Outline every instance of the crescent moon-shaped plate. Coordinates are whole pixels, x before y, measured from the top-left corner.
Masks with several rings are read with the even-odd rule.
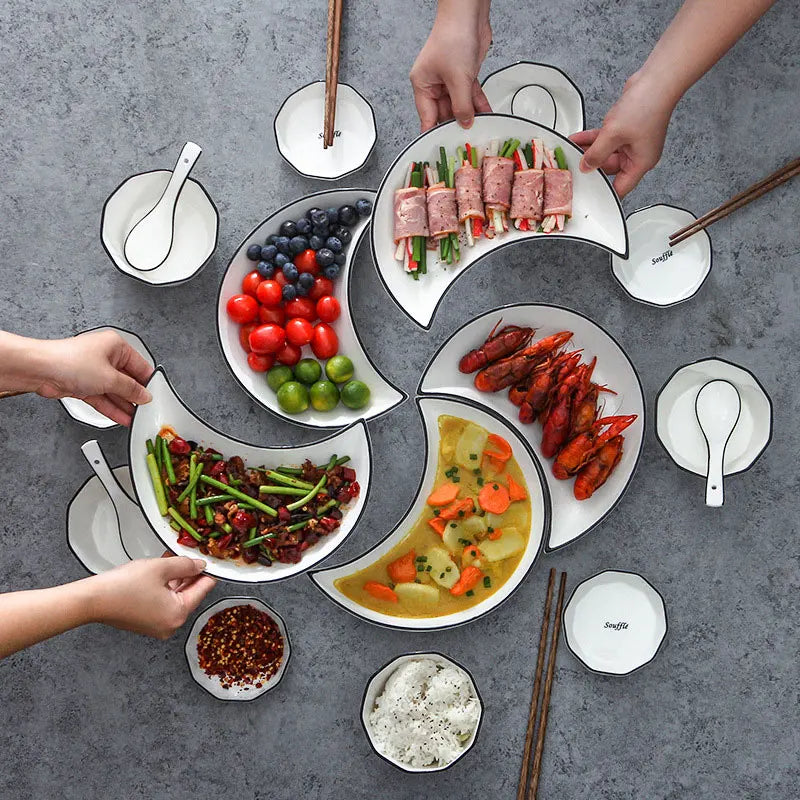
[[[366,189],[336,189],[310,194],[279,209],[262,222],[246,237],[232,258],[223,276],[217,298],[217,335],[224,359],[234,378],[249,396],[265,409],[291,422],[313,428],[342,428],[361,418],[373,419],[386,413],[406,399],[407,395],[382,376],[365,351],[354,325],[350,305],[350,297],[353,274],[352,265],[354,255],[369,225],[369,218],[362,218],[351,228],[352,239],[347,248],[347,260],[334,284],[334,295],[340,302],[341,316],[332,324],[339,340],[339,352],[348,356],[353,361],[355,378],[367,384],[371,393],[369,404],[361,410],[353,410],[340,403],[334,410],[323,412],[310,408],[299,414],[287,414],[278,405],[276,395],[267,384],[264,373],[255,373],[247,364],[247,355],[239,341],[239,325],[230,320],[226,312],[226,303],[231,296],[240,293],[243,278],[256,267],[245,253],[252,243],[263,244],[268,235],[276,233],[282,221],[297,219],[312,207],[327,208],[333,206],[351,205],[361,198],[374,199],[375,191]]]
[[[194,414],[173,389],[162,366],[158,366],[147,385],[152,395],[152,402],[136,408],[128,439],[128,457],[136,499],[149,525],[167,548],[177,555],[198,557],[198,550],[178,544],[175,532],[160,514],[146,462],[146,443],[165,425],[171,426],[184,438],[215,449],[228,457],[239,455],[247,465],[301,464],[306,458],[317,464],[328,460],[333,453],[351,456],[350,465],[356,472],[362,492],[345,510],[341,526],[305,552],[301,561],[296,564],[274,563],[270,566],[207,557],[206,573],[227,581],[254,584],[281,580],[303,572],[333,553],[344,541],[358,523],[367,502],[371,478],[371,448],[368,432],[363,420],[357,421],[346,429],[316,442],[293,447],[280,446],[266,447],[247,443],[219,432]]]
[[[568,139],[554,130],[524,119],[505,114],[481,114],[476,116],[473,126],[466,132],[454,121],[442,124],[426,132],[409,144],[394,161],[380,185],[372,216],[371,243],[373,256],[380,278],[391,297],[412,320],[425,329],[430,327],[437,308],[450,285],[473,264],[483,257],[505,246],[522,241],[539,241],[546,238],[587,242],[626,259],[628,252],[628,234],[621,203],[605,175],[598,170],[584,175],[578,167],[583,152]],[[394,192],[403,185],[410,162],[427,161],[434,164],[439,158],[439,148],[444,147],[449,156],[454,155],[457,147],[469,142],[484,148],[493,139],[503,140],[516,137],[523,142],[540,137],[549,148],[561,146],[573,179],[573,217],[567,221],[563,232],[543,233],[519,231],[513,228],[493,239],[480,238],[472,248],[462,244],[460,263],[451,265],[439,263],[437,252],[428,252],[428,273],[414,280],[395,258],[394,229]]]
[[[369,622],[388,628],[418,631],[440,630],[464,624],[487,614],[504,602],[520,584],[532,568],[547,537],[550,523],[550,499],[541,465],[527,442],[504,420],[494,412],[461,399],[438,397],[423,397],[416,400],[422,418],[425,437],[424,472],[414,500],[401,520],[372,548],[355,559],[335,567],[310,571],[309,576],[322,592],[348,612]],[[436,617],[405,618],[381,613],[354,602],[335,586],[336,580],[368,566],[391,550],[414,526],[426,505],[426,500],[433,488],[438,465],[440,439],[438,421],[441,415],[460,417],[501,435],[509,441],[526,482],[531,503],[531,528],[527,547],[514,571],[500,588],[481,602],[462,611]]]
[[[641,383],[635,367],[617,341],[605,330],[582,314],[562,307],[543,304],[516,304],[498,308],[477,317],[456,331],[434,356],[423,374],[419,388],[421,394],[444,394],[467,398],[493,410],[513,425],[531,446],[543,465],[552,501],[552,525],[545,552],[560,548],[585,534],[601,522],[617,504],[632,478],[640,457],[645,427],[645,403]],[[621,460],[605,484],[587,500],[577,501],[573,494],[573,481],[556,480],[552,474],[551,463],[541,455],[541,427],[538,423],[524,424],[519,421],[518,408],[511,403],[505,390],[497,393],[479,392],[474,385],[474,376],[461,373],[458,368],[459,361],[466,353],[482,344],[494,326],[502,320],[502,325],[516,325],[536,328],[536,339],[565,330],[575,333],[569,346],[582,349],[584,362],[598,356],[593,381],[614,390],[616,394],[601,395],[605,414],[637,414],[638,418],[625,432],[624,452]]]

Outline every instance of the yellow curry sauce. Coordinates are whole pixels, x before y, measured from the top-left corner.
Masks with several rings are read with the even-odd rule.
[[[355,573],[336,580],[335,585],[347,597],[358,604],[385,614],[401,617],[436,617],[454,613],[476,605],[498,590],[515,571],[528,545],[531,525],[531,505],[525,480],[508,444],[480,426],[460,418],[443,415],[439,417],[440,444],[437,471],[430,499],[441,489],[457,494],[456,499],[442,506],[427,505],[407,535],[387,553],[371,565]],[[513,501],[502,514],[489,513],[480,506],[479,495],[484,486],[503,492],[515,484],[517,494],[524,493],[524,498]],[[407,573],[402,581],[393,580],[389,567],[404,556]],[[475,579],[474,567],[481,571],[472,589],[457,594],[470,582],[458,583],[461,577]],[[498,440],[507,448],[505,461],[493,458]],[[414,550],[413,580],[409,579],[409,550]],[[473,499],[474,513],[469,510],[469,498]],[[442,531],[441,535],[431,525],[432,521]],[[459,514],[455,509],[466,507],[467,511]],[[374,584],[379,584],[378,593],[376,597]],[[369,584],[373,593],[364,588]]]

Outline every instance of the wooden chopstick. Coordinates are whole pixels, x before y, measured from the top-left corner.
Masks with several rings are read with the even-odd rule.
[[[561,572],[559,589],[551,640],[547,672],[544,685],[544,690],[535,751],[527,797],[530,800],[536,800],[541,770],[542,759],[554,673],[556,656],[559,640],[561,625],[561,620],[567,573]]]
[[[547,645],[547,638],[556,573],[555,569],[551,568],[550,572],[540,636],[536,667],[529,714],[525,738],[520,776],[517,794],[517,800],[525,800],[530,766],[530,758],[536,718],[538,713],[538,707],[542,676]]]
[[[797,158],[787,164],[728,200],[670,236],[669,245],[674,246],[695,233],[705,229],[726,216],[794,177],[800,173],[800,158]]]
[[[0,391],[0,399],[17,396],[29,393],[26,391],[17,391],[9,390],[7,391]]]
[[[335,115],[340,55],[341,28],[343,7],[343,0],[329,0],[328,11],[327,45],[326,54],[326,81],[323,144],[323,148],[333,146],[335,126]]]

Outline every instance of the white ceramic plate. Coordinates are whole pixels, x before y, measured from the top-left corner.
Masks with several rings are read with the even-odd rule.
[[[470,622],[492,611],[507,599],[519,585],[533,566],[546,539],[550,521],[550,500],[540,465],[529,446],[510,425],[492,412],[477,407],[469,402],[452,398],[423,397],[416,400],[423,422],[425,437],[424,472],[414,500],[403,518],[372,548],[355,559],[335,567],[309,571],[309,578],[338,605],[356,616],[384,627],[416,631],[441,630]],[[432,491],[438,464],[440,440],[438,422],[440,415],[450,415],[468,420],[503,436],[509,441],[526,482],[531,503],[532,519],[528,546],[516,569],[503,586],[483,601],[465,610],[443,616],[427,618],[403,618],[381,613],[364,607],[345,596],[335,585],[336,580],[368,566],[392,549],[412,528],[426,506],[426,498]]]
[[[561,307],[542,304],[517,304],[499,308],[479,316],[458,329],[434,356],[424,373],[419,388],[422,394],[445,394],[469,399],[494,410],[511,423],[530,444],[543,465],[552,501],[552,524],[546,552],[558,549],[583,535],[600,523],[617,504],[628,485],[639,461],[645,426],[645,405],[641,383],[635,367],[615,339],[601,327],[577,312]],[[568,347],[582,348],[584,362],[598,356],[593,380],[616,391],[617,395],[600,395],[605,405],[604,414],[637,414],[639,418],[624,431],[625,443],[622,459],[606,483],[587,500],[577,501],[573,494],[573,481],[561,481],[552,477],[551,462],[541,456],[541,426],[537,423],[525,425],[519,422],[518,409],[508,398],[507,391],[488,393],[478,391],[474,385],[474,374],[466,375],[457,370],[462,356],[475,347],[480,346],[500,319],[501,326],[514,325],[538,328],[534,340],[566,329],[575,333]]]
[[[303,176],[323,180],[336,180],[361,169],[370,157],[377,139],[375,116],[372,107],[366,99],[349,84],[339,83],[337,91],[335,121],[334,144],[328,148],[323,148],[323,123],[325,103],[325,81],[316,81],[301,88],[287,97],[276,114],[273,126],[277,149],[285,161]]]
[[[175,285],[185,282],[198,273],[210,258],[217,246],[219,217],[215,204],[200,183],[190,177],[184,185],[175,208],[173,245],[165,261],[156,269],[144,272],[137,270],[128,263],[124,254],[124,243],[131,230],[159,200],[172,174],[171,170],[156,170],[133,175],[120,184],[104,204],[101,219],[101,241],[106,252],[119,271],[144,283],[161,286]]]
[[[98,574],[125,563],[130,560],[121,543],[118,520],[113,504],[98,477],[93,475],[82,484],[68,505],[66,523],[68,548],[89,573]],[[128,495],[133,495],[131,476],[126,464],[113,469],[113,474]]]
[[[627,219],[630,242],[630,256],[624,259],[615,254],[611,255],[612,274],[629,296],[633,299],[653,306],[666,307],[686,301],[698,292],[709,274],[712,266],[712,250],[710,236],[705,229],[673,247],[669,247],[669,235],[697,219],[691,212],[671,205],[660,204],[639,209],[631,213]]]
[[[168,549],[178,555],[198,557],[198,550],[178,544],[176,534],[165,518],[160,516],[146,461],[146,440],[155,436],[164,425],[171,425],[181,436],[217,450],[227,456],[240,455],[246,464],[300,464],[307,458],[316,463],[327,461],[333,453],[351,456],[350,466],[356,471],[361,492],[345,511],[341,526],[307,550],[299,564],[274,563],[270,566],[248,564],[208,557],[206,573],[227,581],[243,583],[265,583],[284,579],[305,571],[331,554],[341,545],[358,523],[367,501],[371,478],[371,449],[367,428],[363,421],[358,421],[348,428],[319,441],[295,447],[264,447],[243,442],[219,432],[194,415],[172,388],[163,369],[160,365],[147,385],[153,396],[151,403],[136,408],[128,440],[129,461],[136,498],[150,526]]]
[[[404,772],[415,773],[426,773],[443,771],[451,767],[466,755],[476,742],[483,718],[484,707],[482,698],[472,675],[466,668],[440,653],[434,652],[418,652],[401,655],[393,659],[372,675],[366,686],[361,708],[361,722],[368,740],[375,753],[386,761]],[[372,727],[369,718],[378,697],[382,692],[389,677],[403,664],[422,659],[429,659],[446,667],[454,667],[467,675],[471,685],[472,695],[478,700],[480,711],[476,726],[470,738],[466,741],[463,749],[455,759],[447,764],[427,767],[413,767],[382,752],[374,740]]]
[[[563,625],[566,644],[575,657],[589,670],[598,673],[618,676],[630,674],[653,661],[666,636],[668,627],[665,603],[659,592],[640,575],[625,571],[607,570],[587,579],[575,588],[563,611]]]
[[[103,429],[118,427],[117,423],[99,412],[84,401],[74,398],[60,398],[61,404],[69,415],[77,421],[95,428]],[[135,333],[113,326],[101,326],[80,332],[87,333],[92,331],[111,330],[115,331],[143,357],[151,367],[155,367],[155,360],[144,342]]]
[[[199,685],[217,699],[231,701],[248,701],[256,699],[277,686],[283,678],[291,656],[291,648],[288,633],[283,619],[276,611],[258,598],[242,596],[223,598],[210,606],[198,615],[191,627],[184,646],[184,651],[191,676]],[[209,675],[200,668],[197,647],[198,637],[208,620],[215,614],[224,609],[241,605],[249,605],[270,615],[277,624],[284,641],[284,649],[282,661],[275,674],[261,685],[261,689],[254,686],[232,686],[227,689],[223,689],[219,677]]]
[[[371,391],[370,403],[362,410],[351,410],[341,403],[330,412],[318,412],[311,407],[301,414],[291,415],[285,413],[278,405],[276,395],[267,385],[265,375],[251,370],[247,363],[247,355],[239,341],[239,325],[231,321],[226,312],[226,303],[231,296],[240,292],[243,278],[256,267],[254,262],[247,259],[246,252],[251,243],[263,244],[268,235],[276,233],[283,221],[297,218],[313,207],[325,208],[353,203],[360,198],[374,199],[375,194],[372,190],[352,189],[339,189],[311,194],[276,211],[249,234],[236,251],[223,277],[217,297],[217,334],[224,359],[239,385],[262,407],[292,422],[314,428],[338,428],[346,426],[361,418],[373,419],[387,412],[404,401],[408,396],[388,381],[380,374],[364,349],[353,322],[350,303],[353,275],[352,264],[355,253],[369,223],[369,218],[362,218],[351,228],[352,239],[347,248],[347,260],[334,284],[334,295],[340,301],[341,316],[332,324],[339,338],[339,352],[350,357],[355,367],[355,378],[366,383]],[[310,347],[304,347],[303,357],[313,357]]]
[[[577,168],[583,152],[564,137],[550,129],[520,118],[502,114],[482,114],[477,116],[471,130],[465,131],[454,121],[443,124],[424,133],[410,144],[395,160],[381,183],[373,212],[371,236],[372,251],[379,275],[391,297],[412,320],[424,328],[429,328],[437,308],[449,286],[470,266],[483,256],[515,242],[535,242],[547,238],[583,241],[626,257],[628,253],[628,235],[620,202],[607,178],[599,170],[585,175]],[[493,239],[482,238],[471,248],[464,244],[461,248],[461,261],[455,265],[440,264],[437,252],[428,252],[428,273],[415,281],[395,258],[393,194],[402,185],[410,162],[439,160],[439,146],[444,146],[449,155],[454,155],[457,147],[468,141],[485,148],[492,139],[504,140],[512,137],[525,141],[540,137],[548,147],[561,146],[573,177],[573,215],[563,231],[549,234],[512,230]]]
[[[676,370],[660,390],[656,398],[656,433],[658,440],[677,465],[688,472],[705,477],[708,469],[708,449],[695,412],[696,397],[703,385],[713,380],[720,379],[728,381],[736,387],[741,399],[741,409],[738,421],[725,449],[723,468],[724,475],[733,475],[749,469],[766,449],[772,437],[772,404],[765,390],[753,373],[742,367],[719,358],[710,358],[685,365]]]
[[[482,87],[494,112],[510,114],[543,124],[566,136],[585,129],[584,98],[579,88],[565,72],[551,65],[525,61],[521,61],[491,73],[482,83]]]

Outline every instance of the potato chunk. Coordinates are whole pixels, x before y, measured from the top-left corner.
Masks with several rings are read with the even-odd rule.
[[[400,603],[411,613],[426,613],[434,610],[438,604],[439,600],[439,590],[435,585],[411,582],[397,584],[394,589]]]
[[[521,534],[514,527],[502,528],[502,534],[499,539],[494,540],[488,539],[483,540],[480,545],[480,549],[485,558],[490,562],[501,561],[510,557],[524,550],[525,546],[525,542]]]
[[[455,453],[455,461],[460,467],[471,470],[480,465],[483,451],[486,447],[488,439],[488,432],[481,427],[471,423],[469,423],[464,429],[457,443]],[[471,454],[475,458],[470,458]]]
[[[459,570],[456,564],[452,559],[449,552],[445,548],[436,546],[428,549],[423,553],[427,560],[423,564],[425,565],[427,574],[431,577],[433,581],[448,589],[452,587],[458,580],[459,576]]]

